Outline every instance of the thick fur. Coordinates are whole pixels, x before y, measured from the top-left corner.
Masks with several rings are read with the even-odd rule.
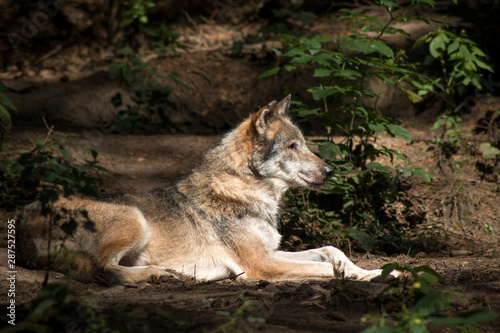
[[[86,280],[126,283],[134,283],[161,275],[171,275],[173,271],[202,279],[214,280],[234,276],[279,279],[325,277],[343,277],[368,280],[381,274],[381,270],[365,270],[355,265],[338,249],[330,246],[299,252],[278,251],[281,237],[277,230],[283,195],[291,187],[321,188],[334,171],[307,148],[303,135],[286,114],[290,101],[289,96],[279,103],[273,101],[251,116],[223,138],[219,146],[209,151],[200,165],[174,186],[136,195],[127,195],[99,200],[76,197],[59,199],[53,206],[55,212],[63,217],[49,233],[50,219],[40,213],[40,206],[37,202],[25,208],[20,223],[20,256],[26,266],[40,268],[47,264],[48,252],[48,239],[50,234],[55,267],[64,271],[65,264],[63,259],[69,253],[75,254],[70,261],[73,270]],[[70,217],[79,222],[75,233],[68,237],[59,226]],[[83,227],[87,218],[95,224],[96,232]],[[84,218],[78,211],[86,211],[89,216]],[[117,280],[109,280],[111,275]]]

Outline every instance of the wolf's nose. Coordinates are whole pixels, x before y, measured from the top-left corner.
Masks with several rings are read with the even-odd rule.
[[[329,166],[325,166],[323,169],[323,174],[327,177],[331,177],[333,174],[333,168]]]

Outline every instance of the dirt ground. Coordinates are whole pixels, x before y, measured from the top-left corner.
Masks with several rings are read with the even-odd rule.
[[[52,272],[52,282],[70,282],[76,292],[75,298],[94,304],[99,314],[107,315],[109,325],[121,331],[183,331],[202,332],[218,329],[231,330],[224,326],[231,320],[224,312],[232,314],[243,306],[248,310],[234,321],[235,331],[294,332],[358,332],[370,325],[362,320],[363,315],[379,313],[377,296],[387,285],[382,283],[349,281],[333,279],[275,282],[255,280],[208,282],[191,280],[179,281],[169,279],[129,286],[106,287],[67,280],[62,274]],[[449,218],[438,218],[439,214],[430,214],[430,222],[421,228],[434,228],[443,236],[440,252],[428,253],[422,252],[409,256],[402,254],[389,257],[364,253],[352,253],[351,258],[362,267],[373,269],[394,262],[415,266],[428,265],[439,273],[443,279],[436,288],[453,293],[453,307],[445,314],[460,313],[475,309],[500,310],[500,252],[497,234],[488,234],[481,225],[466,225],[466,232],[462,234]],[[170,184],[197,164],[206,150],[217,144],[221,136],[171,135],[127,135],[107,134],[98,147],[100,162],[111,172],[103,174],[103,187],[107,193],[137,193]],[[28,270],[17,266],[16,301],[20,304],[32,300],[39,293],[45,272]],[[411,191],[417,201],[429,195],[435,198],[422,201],[433,208],[443,206],[437,203],[454,186],[439,179],[435,184],[417,183]],[[426,163],[424,142],[407,146],[389,137],[380,139],[386,144],[402,145],[414,164]],[[45,137],[43,129],[23,129],[22,135],[13,135],[10,141],[11,147],[17,149],[29,146],[30,141]],[[0,277],[4,281],[8,278],[6,236],[2,240]],[[483,332],[497,332],[498,320],[479,326]],[[7,302],[8,284],[2,283],[0,287],[1,303]],[[474,204],[478,211],[483,207],[492,213],[486,197]],[[75,155],[82,139],[79,134],[74,141]],[[498,209],[498,198],[490,198],[493,209]],[[2,212],[3,222],[15,216]],[[485,191],[478,183],[479,190],[467,185],[468,191]],[[451,182],[462,181],[471,175],[466,174]],[[490,222],[494,228],[498,227],[493,218]],[[441,332],[442,327],[435,327],[432,331]],[[2,231],[6,234],[5,223]]]
[[[100,164],[110,171],[102,173],[101,187],[105,193],[138,193],[170,185],[196,165],[208,149],[215,146],[223,133],[260,106],[281,96],[285,88],[304,81],[302,77],[287,75],[265,80],[256,79],[258,75],[277,64],[268,58],[271,45],[248,46],[243,53],[236,56],[229,51],[232,41],[259,28],[259,22],[242,26],[232,20],[238,11],[249,11],[244,6],[229,13],[226,22],[195,20],[185,15],[172,26],[182,34],[190,53],[179,53],[163,60],[152,57],[150,61],[158,71],[176,70],[190,89],[172,85],[171,102],[177,106],[169,110],[168,125],[156,114],[146,128],[131,134],[113,134],[97,125],[115,117],[118,111],[110,102],[116,94],[127,94],[105,70],[113,55],[92,38],[83,38],[77,43],[78,35],[62,47],[49,43],[35,54],[25,51],[22,56],[3,54],[3,66],[0,70],[0,80],[15,91],[7,94],[20,111],[5,145],[15,152],[29,149],[37,139],[44,139],[48,131],[45,124],[54,125],[54,130],[73,134],[67,146],[76,157],[83,158],[82,147],[88,146],[98,151]],[[59,273],[51,273],[52,282],[69,282],[75,294],[69,298],[91,303],[94,311],[68,320],[57,329],[76,332],[92,319],[104,314],[110,327],[119,331],[162,332],[252,331],[273,332],[358,332],[370,326],[370,322],[361,320],[364,316],[380,313],[381,306],[394,310],[394,303],[382,304],[377,296],[388,284],[375,282],[361,282],[332,279],[297,281],[228,280],[213,282],[167,279],[135,285],[108,287],[71,281]],[[498,180],[485,177],[472,157],[466,154],[452,156],[458,171],[448,172],[438,169],[430,140],[434,134],[429,130],[433,120],[440,111],[439,103],[430,104],[425,112],[415,108],[397,91],[387,91],[380,103],[387,114],[400,119],[415,141],[410,145],[389,136],[380,136],[378,144],[401,150],[408,158],[407,164],[432,172],[438,178],[431,184],[414,178],[407,194],[418,208],[425,212],[425,223],[418,226],[420,233],[437,243],[427,249],[391,255],[350,252],[348,248],[342,249],[361,267],[374,269],[393,262],[415,266],[427,264],[442,276],[436,288],[452,293],[453,307],[441,314],[448,315],[479,309],[500,312],[500,205]],[[16,267],[16,301],[18,306],[35,299],[41,287],[45,272]],[[478,99],[472,114],[464,117],[463,130],[471,136],[470,145],[478,144],[482,138],[474,132],[483,115],[500,108],[500,102],[493,94],[487,94]],[[14,213],[0,211],[1,222],[0,229],[0,303],[3,308],[8,303],[7,220],[17,218]],[[333,31],[337,36],[349,30],[335,20],[335,12],[319,18],[309,29],[322,33]],[[476,326],[480,332],[499,332],[500,319]],[[76,2],[64,9],[67,17],[80,16]],[[30,42],[37,44],[50,37],[50,24],[45,32]],[[431,327],[432,332],[457,332],[458,327]],[[315,124],[300,123],[308,134],[317,135]],[[424,33],[426,28],[412,26],[412,39]],[[16,12],[17,8],[11,4],[0,16]],[[447,20],[461,21],[458,17],[447,16]],[[82,31],[100,28],[81,26]],[[97,6],[98,1],[90,1],[87,6]]]

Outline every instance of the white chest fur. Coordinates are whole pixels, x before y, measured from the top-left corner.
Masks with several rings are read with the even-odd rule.
[[[280,244],[281,236],[277,230],[277,229],[270,225],[267,221],[261,220],[257,218],[253,218],[248,221],[246,227],[247,231],[251,233],[259,239],[267,250],[271,252],[277,250]]]

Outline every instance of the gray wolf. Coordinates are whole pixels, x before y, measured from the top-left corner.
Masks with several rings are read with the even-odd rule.
[[[332,175],[333,169],[310,151],[300,130],[293,123],[287,114],[291,98],[288,96],[278,103],[274,101],[250,116],[222,139],[220,145],[208,151],[200,165],[173,186],[142,194],[117,196],[98,200],[74,196],[61,198],[53,204],[52,209],[59,218],[55,226],[50,229],[51,219],[41,214],[39,202],[29,205],[22,214],[19,229],[19,255],[27,267],[43,267],[48,259],[48,237],[55,268],[63,270],[65,266],[72,266],[84,280],[124,283],[135,283],[162,275],[183,274],[201,279],[215,280],[230,277],[256,277],[270,280],[325,277],[340,277],[369,280],[380,275],[382,270],[365,270],[355,265],[337,248],[329,246],[298,252],[279,251],[280,237],[278,225],[283,196],[289,187],[321,188]],[[63,223],[68,224],[71,219],[80,221],[70,237],[58,227]],[[83,218],[77,211],[84,211],[83,216],[94,223],[95,230],[84,227]],[[71,264],[64,263],[62,252],[76,254]]]

